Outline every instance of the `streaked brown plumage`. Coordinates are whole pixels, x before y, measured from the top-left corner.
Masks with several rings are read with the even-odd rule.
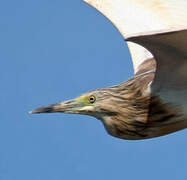
[[[187,127],[187,96],[186,92],[187,88],[187,23],[187,2],[183,0],[111,0],[83,0],[94,7],[110,19],[119,30],[126,41],[131,53],[135,72],[135,76],[129,80],[116,86],[96,90],[86,93],[75,99],[39,108],[29,113],[49,113],[53,112],[74,113],[89,115],[93,116],[101,120],[109,134],[116,137],[124,139],[143,139],[156,137],[164,135],[183,129]]]
[[[148,87],[152,81],[154,77],[154,72],[144,73],[140,75],[138,71],[137,73],[138,75],[131,79],[126,82],[114,87],[103,89],[104,93],[110,94],[109,97],[105,97],[106,99],[110,99],[110,103],[104,104],[105,111],[110,112],[110,116],[103,116],[106,118],[98,117],[102,119],[102,120],[108,133],[116,137],[126,139],[143,139],[155,137],[160,136],[177,131],[178,130],[186,128],[187,124],[184,120],[179,107],[174,106],[171,104],[165,104],[156,96],[148,92],[145,92]],[[147,62],[144,64],[148,64],[152,62]],[[155,61],[152,59],[148,61]],[[145,71],[149,71],[146,68]]]
[[[158,97],[153,94],[149,93],[150,92],[145,93],[145,89],[149,86],[154,77],[154,73],[153,72],[149,73],[146,73],[142,75],[138,75],[126,82],[109,90],[113,98],[111,98],[112,107],[109,106],[107,109],[112,115],[108,118],[102,120],[108,133],[119,138],[128,139],[143,139],[155,137],[160,136],[177,131],[178,130],[186,128],[187,124],[184,120],[179,107],[174,106],[171,104],[164,104]]]
[[[96,98],[96,102],[91,105],[93,109],[86,109],[82,110],[78,109],[71,111],[71,109],[67,110],[68,109],[67,105],[71,104],[72,101],[65,103],[61,103],[40,108],[33,111],[30,113],[46,113],[55,112],[76,113],[89,115],[94,116],[102,121],[108,133],[116,137],[124,139],[129,139],[133,140],[151,138],[168,134],[187,127],[187,124],[180,111],[180,107],[174,106],[170,104],[163,103],[158,97],[151,93],[149,89],[153,80],[155,75],[154,68],[155,66],[154,59],[149,59],[142,67],[145,72],[137,73],[134,78],[127,81],[116,86],[91,91],[85,94],[80,97],[85,97],[93,96]],[[147,66],[147,64],[152,64],[152,66]],[[150,67],[153,68],[152,71],[149,69]],[[63,106],[65,109],[64,111]]]

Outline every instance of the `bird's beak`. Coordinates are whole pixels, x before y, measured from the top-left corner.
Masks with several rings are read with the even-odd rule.
[[[50,105],[35,109],[29,112],[30,114],[43,113],[53,113],[57,112],[68,113],[79,113],[79,109],[83,106],[82,102],[74,100],[69,100],[67,101],[55,104]]]

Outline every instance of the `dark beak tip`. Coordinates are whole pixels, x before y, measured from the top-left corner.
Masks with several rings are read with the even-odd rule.
[[[34,114],[39,113],[37,111],[33,110],[32,110],[27,113],[31,114]]]
[[[53,104],[45,106],[38,108],[35,109],[28,112],[30,114],[34,114],[45,113],[49,113],[62,112],[66,112],[63,110],[63,106],[69,106],[69,104],[63,103],[55,103],[57,104]]]
[[[33,114],[33,111],[29,111],[28,114]]]
[[[50,105],[42,107],[32,110],[27,113],[31,114],[35,114],[44,113],[48,113],[57,112],[55,105],[51,104],[53,105]]]

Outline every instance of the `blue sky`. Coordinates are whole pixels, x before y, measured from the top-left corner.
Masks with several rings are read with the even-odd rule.
[[[89,90],[114,85],[130,78],[134,74],[128,50],[122,37],[109,21],[97,11],[80,0],[34,0],[30,1],[22,0],[5,0],[0,2],[0,80],[1,84],[0,105],[0,180],[86,180],[105,179],[109,180],[122,179],[134,179],[155,180],[159,179],[182,180],[187,180],[186,164],[187,160],[186,130],[162,137],[143,141],[131,141],[118,139],[108,135],[100,121],[92,117],[77,115],[53,114],[29,115],[28,111],[37,107],[61,101],[75,97]]]

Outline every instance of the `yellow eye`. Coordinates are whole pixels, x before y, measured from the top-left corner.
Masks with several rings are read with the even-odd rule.
[[[89,102],[92,103],[94,103],[96,101],[96,97],[92,95],[89,97]]]

